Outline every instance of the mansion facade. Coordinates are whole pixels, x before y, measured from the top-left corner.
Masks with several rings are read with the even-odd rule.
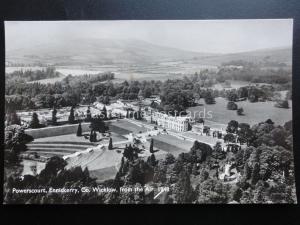
[[[149,122],[153,122],[157,123],[157,125],[162,127],[168,129],[174,130],[180,132],[188,131],[189,127],[189,117],[171,116],[164,113],[158,112],[153,112],[145,118]]]

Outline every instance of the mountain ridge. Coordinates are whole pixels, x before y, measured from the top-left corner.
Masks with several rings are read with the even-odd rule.
[[[96,65],[139,64],[149,64],[167,61],[190,61],[196,63],[219,65],[224,62],[238,59],[254,61],[261,60],[268,56],[270,60],[283,62],[291,64],[292,57],[292,51],[291,47],[283,47],[267,49],[261,49],[253,51],[220,54],[216,53],[206,53],[184,50],[171,47],[163,46],[135,39],[100,39],[94,38],[78,39],[74,38],[64,42],[58,42],[54,40],[51,43],[37,44],[33,47],[28,46],[21,49],[17,49],[7,50],[6,55],[6,61],[12,63],[25,63],[32,64],[36,63],[60,65]]]

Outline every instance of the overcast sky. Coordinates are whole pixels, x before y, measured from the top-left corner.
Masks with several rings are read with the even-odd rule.
[[[71,38],[101,38],[124,39],[140,39],[154,44],[177,48],[185,50],[201,52],[222,53],[230,53],[277,47],[281,47],[292,46],[292,31],[293,23],[292,19],[277,19],[275,20],[177,20],[160,20],[114,21],[30,21],[15,21],[5,22],[5,28],[6,46],[7,50],[22,48],[23,45],[33,46],[37,44],[47,44],[47,42],[64,42]]]

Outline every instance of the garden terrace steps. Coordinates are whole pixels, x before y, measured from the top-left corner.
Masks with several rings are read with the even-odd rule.
[[[52,157],[53,156],[58,156],[62,157],[62,156],[70,154],[70,151],[69,153],[65,153],[60,151],[56,152],[57,151],[44,151],[40,153],[40,157],[41,156],[48,158]],[[37,151],[33,151],[30,150],[26,151],[26,153],[34,153]]]
[[[36,140],[26,145],[35,144],[65,144],[80,145],[84,145],[95,146],[99,145],[97,143],[85,142],[79,142],[75,141],[77,142],[71,141],[44,141]]]
[[[93,146],[85,145],[81,145],[65,144],[46,144],[42,143],[44,144],[29,144],[26,146],[30,149],[37,149],[42,148],[40,149],[47,148],[58,148],[69,149],[84,150],[88,148],[95,147]]]
[[[45,147],[43,148],[29,148],[27,152],[29,151],[34,152],[38,152],[38,153],[47,151],[52,152],[64,152],[70,154],[78,151],[82,151],[82,150],[66,149],[58,148],[60,147],[54,148],[49,148]]]
[[[95,143],[84,142],[68,141],[48,141],[36,140],[32,142],[27,144],[28,149],[27,153],[37,153],[42,156],[45,155],[49,156],[53,156],[57,155],[58,156],[62,156],[85,150],[89,148],[92,148],[98,145]]]

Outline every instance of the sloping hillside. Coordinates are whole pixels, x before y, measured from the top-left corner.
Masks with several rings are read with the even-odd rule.
[[[56,42],[44,44],[40,44],[33,47],[25,46],[21,49],[7,50],[7,62],[20,63],[38,63],[63,65],[67,66],[76,65],[97,65],[110,64],[144,64],[155,63],[163,61],[182,60],[190,60],[196,57],[203,57],[215,55],[213,54],[197,53],[151,44],[141,40],[123,39],[116,40],[106,39],[75,39],[64,42]]]
[[[292,48],[290,47],[287,47],[283,48],[265,49],[254,51],[246,52],[230,54],[226,54],[214,56],[209,56],[201,59],[201,63],[208,64],[219,65],[225,62],[227,62],[235,60],[242,60],[252,62],[261,62],[265,61],[274,62],[286,63],[287,65],[291,65],[292,63]]]

